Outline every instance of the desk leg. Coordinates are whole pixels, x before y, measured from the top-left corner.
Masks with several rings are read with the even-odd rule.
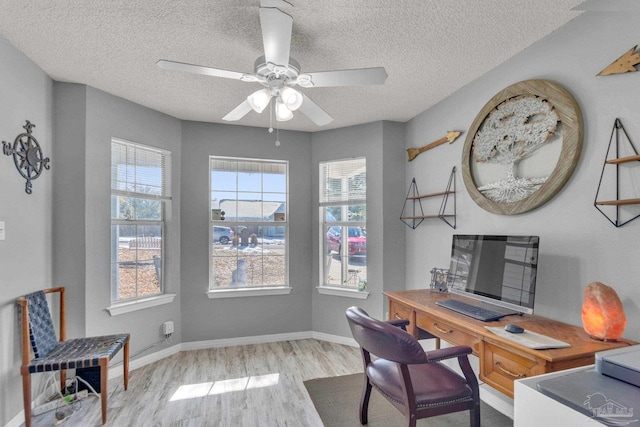
[[[440,338],[418,327],[416,327],[417,334],[413,334],[418,340],[425,339],[435,339],[435,348],[440,350],[441,346],[441,342]]]

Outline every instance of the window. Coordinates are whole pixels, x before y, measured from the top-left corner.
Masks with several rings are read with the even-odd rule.
[[[170,152],[121,140],[112,139],[111,149],[111,302],[119,302],[156,295],[163,293],[163,274],[165,215],[166,204],[170,201],[169,178]]]
[[[288,162],[282,161],[220,157],[211,156],[210,161],[210,290],[214,291],[256,288],[288,287],[287,261],[288,210]]]
[[[367,273],[366,263],[367,243],[366,220],[366,160],[362,158],[326,162],[320,163],[320,201],[321,241],[323,241],[323,260],[321,264],[322,280],[322,286],[350,288],[362,290],[366,287]]]

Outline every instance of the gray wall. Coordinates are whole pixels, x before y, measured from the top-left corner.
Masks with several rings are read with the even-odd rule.
[[[266,129],[237,126],[184,122],[182,131],[183,151],[183,164],[181,181],[182,201],[182,307],[183,341],[187,342],[294,332],[311,330],[311,291],[314,283],[310,274],[312,236],[316,229],[308,223],[311,216],[311,177],[308,172],[311,161],[311,134],[300,132],[280,132],[281,146],[275,147],[275,133],[269,134]],[[289,279],[292,290],[288,295],[210,299],[204,294],[208,289],[209,268],[208,257],[209,197],[209,166],[208,159],[209,155],[285,160],[289,161]]]
[[[625,336],[640,341],[640,293],[638,289],[640,219],[617,229],[592,206],[614,119],[620,118],[632,140],[640,138],[639,106],[640,92],[640,73],[599,77],[595,75],[637,43],[640,37],[637,14],[587,12],[526,50],[407,123],[407,147],[417,147],[438,138],[448,130],[467,130],[478,112],[491,97],[510,84],[527,79],[549,79],[560,83],[572,93],[581,107],[585,126],[583,152],[573,175],[565,187],[547,203],[535,210],[515,216],[501,216],[484,211],[470,199],[462,181],[459,168],[465,134],[452,145],[444,145],[422,155],[408,165],[406,181],[415,176],[421,192],[429,192],[443,189],[452,166],[458,166],[457,190],[458,233],[483,234],[500,233],[535,234],[541,237],[537,291],[535,309],[537,314],[581,325],[580,313],[585,286],[594,281],[601,281],[615,288],[623,302],[628,320]],[[426,272],[433,267],[448,267],[452,229],[438,221],[423,224],[415,231],[407,230],[407,284],[409,288],[422,288],[428,285]]]
[[[44,156],[51,158],[51,169],[43,171],[42,175],[33,182],[33,194],[25,194],[25,180],[17,171],[13,159],[0,152],[0,221],[4,221],[6,226],[6,240],[0,242],[0,326],[0,426],[7,422],[22,408],[21,378],[20,373],[21,357],[20,344],[21,336],[18,319],[18,312],[15,302],[15,297],[50,286],[52,274],[52,205],[52,185],[57,159],[53,156],[54,142],[52,135],[52,80],[4,39],[0,37],[0,132],[0,141],[8,141],[12,146],[16,136],[24,132],[25,120],[29,120],[36,125],[32,133],[41,146]]]
[[[180,265],[181,240],[180,233],[181,211],[180,179],[181,171],[181,123],[177,119],[107,94],[87,86],[86,165],[87,172],[85,176],[86,194],[85,219],[86,270],[86,327],[88,335],[96,335],[119,331],[131,331],[131,352],[135,355],[141,350],[162,339],[161,327],[162,321],[171,320],[175,321],[175,334],[172,338],[177,342],[181,342],[180,300],[181,296]],[[110,266],[105,260],[110,259],[110,161],[110,145],[112,136],[171,151],[171,179],[172,201],[166,217],[165,268],[165,292],[176,294],[176,299],[170,304],[112,317],[104,309],[110,302]]]
[[[69,337],[86,336],[86,311],[84,310],[86,294],[86,273],[85,268],[87,255],[85,239],[86,231],[85,215],[86,195],[85,179],[86,171],[86,96],[87,86],[81,85],[54,83],[54,133],[56,166],[54,170],[53,227],[53,283],[66,287],[65,297],[68,304],[67,317],[67,333]]]
[[[179,120],[86,86],[66,83],[55,83],[55,139],[58,143],[56,153],[61,160],[54,187],[54,221],[55,225],[54,282],[67,287],[69,336],[99,335],[126,331],[131,333],[131,352],[134,357],[151,345],[162,340],[161,325],[166,319],[175,321],[175,341],[180,342],[180,200],[181,126]],[[165,292],[177,294],[174,303],[111,317],[105,308],[111,305],[110,279],[110,247],[110,161],[110,145],[112,137],[123,139],[168,150],[172,152],[172,200],[166,223]]]
[[[352,305],[359,305],[373,316],[381,318],[384,314],[384,302],[383,291],[404,288],[404,235],[403,224],[398,220],[404,199],[402,179],[404,175],[404,126],[398,123],[386,122],[376,122],[363,125],[314,133],[312,138],[313,144],[313,158],[311,172],[313,176],[313,212],[311,224],[313,228],[319,223],[318,195],[319,181],[319,162],[366,156],[367,166],[367,289],[370,294],[366,300],[354,299],[336,296],[313,293],[313,331],[349,337],[350,333],[345,317],[345,310]],[[320,280],[318,260],[320,243],[318,231],[314,230],[313,239],[313,285],[318,287]]]
[[[407,226],[399,220],[405,200],[408,184],[405,180],[405,173],[407,161],[407,153],[402,148],[406,138],[405,132],[406,126],[402,123],[384,121],[383,125],[382,156],[382,186],[383,192],[382,196],[383,202],[382,212],[383,218],[383,257],[380,261],[383,265],[383,291],[393,291],[406,289],[405,265],[406,233]],[[388,303],[384,297],[385,308]]]

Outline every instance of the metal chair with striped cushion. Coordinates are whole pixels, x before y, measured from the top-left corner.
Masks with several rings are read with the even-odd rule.
[[[100,371],[100,389],[102,412],[102,423],[106,423],[107,413],[107,383],[108,363],[119,350],[124,348],[124,389],[128,389],[129,340],[131,335],[127,333],[114,335],[79,338],[66,340],[66,323],[64,293],[64,286],[35,292],[18,298],[17,302],[21,307],[22,349],[22,360],[21,373],[23,380],[23,390],[25,421],[25,427],[31,427],[31,374],[39,372],[60,371],[61,388],[65,386],[66,370],[71,369],[98,367]],[[59,342],[56,338],[55,330],[47,301],[46,294],[58,292],[60,297],[59,310],[60,315],[59,328]],[[35,358],[31,358],[30,345]]]

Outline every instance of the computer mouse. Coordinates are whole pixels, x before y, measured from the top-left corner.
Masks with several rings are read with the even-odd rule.
[[[508,324],[505,326],[505,330],[508,332],[513,333],[520,333],[524,332],[524,330],[521,326],[514,324]]]

